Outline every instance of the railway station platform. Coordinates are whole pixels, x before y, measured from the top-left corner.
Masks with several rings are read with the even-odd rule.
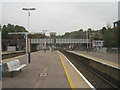
[[[0,80],[0,90],[2,90],[2,80]]]
[[[10,75],[10,73],[5,71],[5,73],[3,70],[2,87],[3,88],[93,88],[93,87],[85,78],[82,74],[77,72],[73,67],[68,60],[63,54],[58,51],[47,51],[46,53],[43,51],[37,51],[39,52],[35,52],[31,53],[31,62],[30,64],[26,64],[28,65],[22,69],[22,72],[14,72],[14,77],[11,78]],[[18,58],[22,64],[26,63],[26,57],[25,55],[21,55],[23,56],[13,57],[15,58],[5,59],[1,61],[4,62],[12,60],[16,58]]]
[[[94,52],[88,51],[90,52],[84,51],[72,51],[66,50],[69,52],[82,56],[96,61],[100,62],[104,64],[106,64],[113,67],[120,68],[119,65],[120,67],[120,62],[118,60],[118,54],[116,53],[106,53]]]
[[[3,50],[2,55],[8,54],[17,53],[26,52],[24,51],[4,51]]]

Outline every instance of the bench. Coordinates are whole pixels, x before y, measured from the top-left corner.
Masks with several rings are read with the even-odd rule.
[[[21,71],[22,68],[26,66],[26,64],[24,64],[20,65],[20,63],[19,59],[16,59],[11,61],[5,62],[3,63],[6,64],[9,72],[11,73],[11,77],[13,77],[13,72],[16,71]]]

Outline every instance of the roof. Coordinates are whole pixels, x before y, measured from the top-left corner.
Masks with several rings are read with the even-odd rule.
[[[120,20],[117,21],[113,23],[120,23]]]

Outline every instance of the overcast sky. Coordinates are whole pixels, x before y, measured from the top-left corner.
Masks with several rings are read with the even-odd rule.
[[[29,31],[32,32],[40,32],[43,30],[48,30],[48,34],[50,32],[57,32],[57,34],[63,34],[66,32],[68,32],[81,29],[81,28],[87,30],[85,29],[91,28],[96,30],[102,28],[104,25],[105,27],[107,23],[110,23],[112,25],[114,24],[112,23],[118,20],[118,3],[116,2],[28,2],[3,2],[2,5],[2,24],[5,25],[9,23],[11,24],[24,26],[27,30],[28,25],[27,27],[28,21],[27,23],[28,18],[28,14],[27,11],[23,11],[22,8],[25,7],[35,7],[36,9],[35,11],[31,11],[30,22],[30,27]]]

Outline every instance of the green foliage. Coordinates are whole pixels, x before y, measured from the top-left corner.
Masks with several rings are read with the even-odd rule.
[[[118,30],[114,30],[113,28],[107,28],[104,33],[103,36],[104,41],[104,45],[107,47],[117,47],[118,45]]]
[[[104,34],[106,30],[106,27],[104,27],[101,29],[101,33]]]
[[[92,29],[90,28],[88,28],[87,32],[90,33],[92,33]]]
[[[17,26],[19,25],[13,26],[15,25],[7,24],[9,25],[4,25],[2,29],[2,38],[5,39],[3,38],[8,38],[8,33],[11,32],[29,32],[22,26]]]
[[[114,30],[114,27],[113,29],[109,23],[108,23],[106,27],[102,27],[102,29],[98,30],[93,30],[90,28],[88,28],[87,33],[88,31],[89,35],[93,36],[91,35],[96,33],[96,35],[91,39],[96,40],[104,40],[104,46],[109,47],[117,47],[118,45],[118,34],[120,34],[120,30]],[[80,30],[71,32],[67,32],[63,35],[59,35],[54,38],[86,38],[86,34],[85,30],[81,29]],[[120,39],[119,40],[120,42]]]
[[[110,27],[112,26],[108,23],[106,27],[102,27],[102,29],[95,31],[97,30],[93,30],[90,28],[88,28],[87,32],[90,34],[88,35],[92,35],[94,33],[100,33],[98,34],[96,34],[93,39],[94,40],[101,40],[101,38],[99,38],[99,35],[100,35],[104,38],[102,38],[104,41],[104,45],[108,47],[117,47],[118,45],[118,40],[120,41],[119,37],[118,39],[118,33],[120,36],[120,30],[116,29],[118,30],[114,30],[114,29]],[[9,24],[8,25],[4,25],[2,29],[2,38],[5,39],[3,38],[8,38],[8,33],[11,32],[28,32],[23,26],[15,25],[16,26]],[[67,32],[63,35],[53,36],[52,38],[86,38],[86,34],[85,30],[81,29],[77,30],[76,30],[72,32]],[[46,38],[50,38],[51,37],[46,36]]]
[[[82,38],[83,34],[82,36],[83,31],[84,33],[83,29],[79,29],[81,30],[71,32],[67,32],[63,35],[55,36],[58,38]]]

